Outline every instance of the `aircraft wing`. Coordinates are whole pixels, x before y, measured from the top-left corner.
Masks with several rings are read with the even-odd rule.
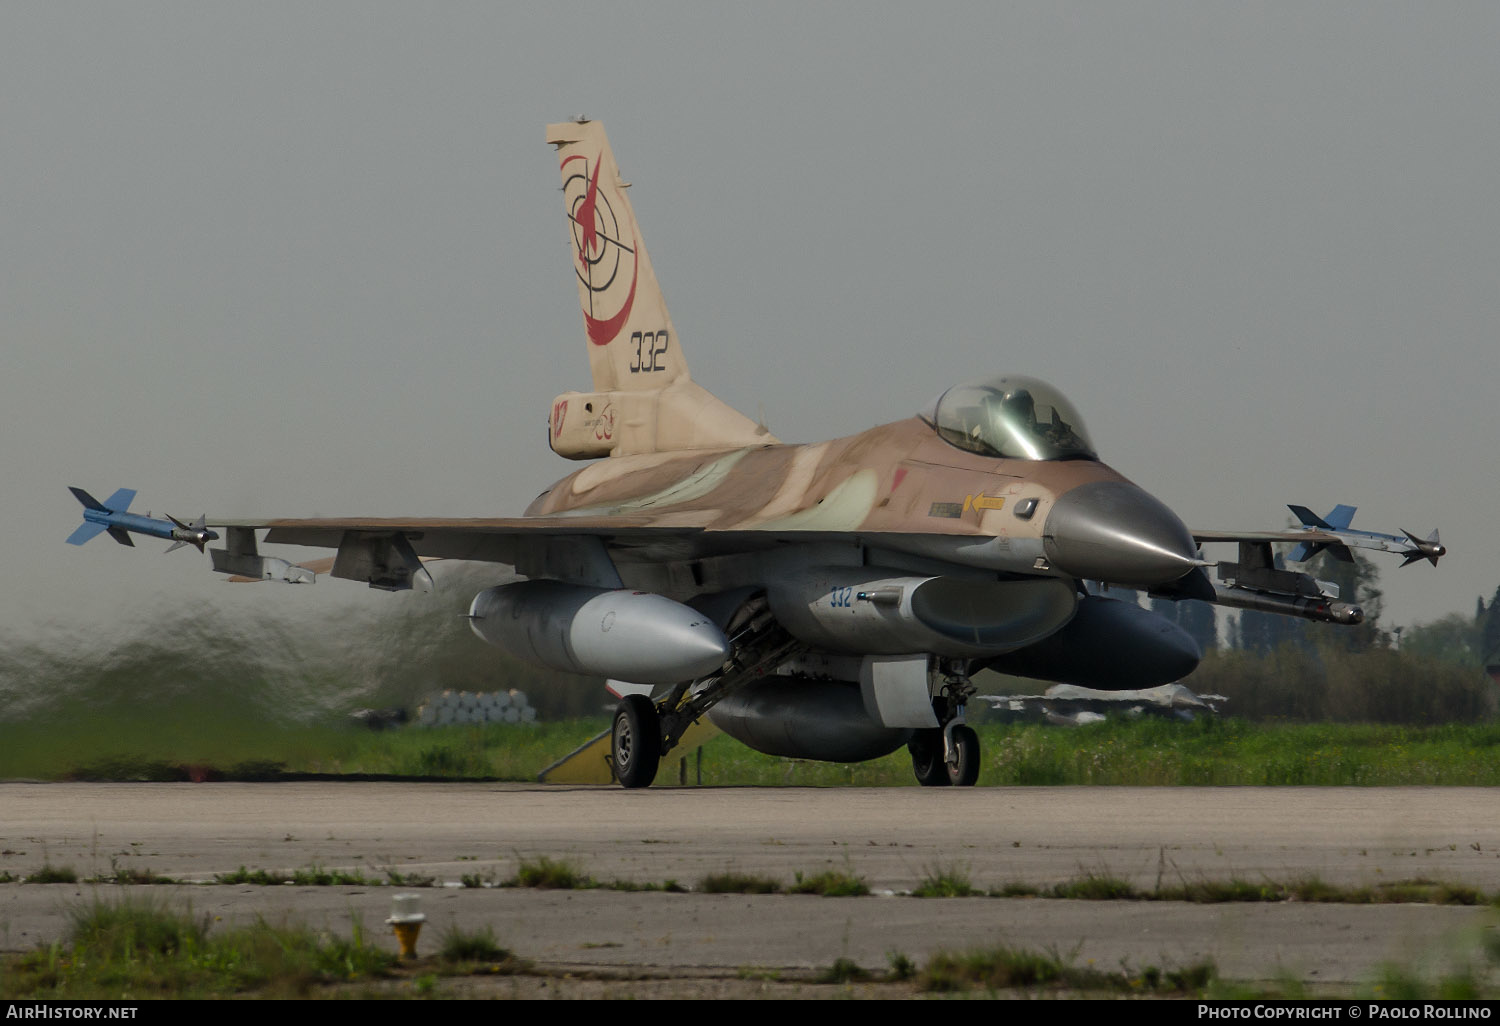
[[[605,544],[677,544],[702,528],[690,523],[663,525],[651,516],[554,516],[510,518],[416,518],[346,517],[242,519],[213,519],[214,526],[223,530],[227,547],[209,550],[215,570],[242,580],[275,580],[310,584],[318,571],[385,590],[431,589],[431,580],[421,563],[438,558],[500,563],[516,566],[520,572],[612,587],[622,586]],[[298,564],[259,553],[256,532],[265,531],[265,543],[337,549],[333,559]]]
[[[1356,507],[1341,505],[1322,518],[1303,506],[1289,506],[1304,527],[1271,531],[1190,530],[1196,543],[1234,543],[1240,548],[1237,562],[1215,562],[1218,580],[1210,583],[1206,575],[1178,588],[1179,597],[1199,598],[1223,605],[1300,616],[1308,619],[1356,624],[1363,619],[1363,610],[1351,602],[1340,602],[1338,588],[1301,572],[1277,566],[1271,546],[1277,542],[1296,546],[1285,557],[1292,563],[1303,563],[1324,551],[1344,562],[1353,561],[1352,547],[1403,555],[1403,566],[1423,558],[1435,565],[1446,552],[1435,529],[1425,540],[1405,530],[1400,535],[1356,530],[1349,526]]]
[[[1276,531],[1235,531],[1190,529],[1193,539],[1199,543],[1235,543],[1244,542],[1257,543],[1261,542],[1294,544],[1308,542],[1328,544],[1339,544],[1344,540],[1335,533],[1288,528]]]
[[[246,519],[211,518],[210,522],[225,533],[226,548],[209,550],[215,570],[241,581],[275,580],[309,584],[320,572],[387,590],[430,589],[431,579],[421,564],[436,558],[508,564],[522,574],[609,588],[623,587],[614,562],[681,560],[733,553],[760,551],[799,541],[882,540],[880,533],[738,529],[716,530],[705,526],[712,513],[668,512],[654,514],[566,515],[506,518],[410,518],[354,517]],[[259,553],[256,538],[263,530],[265,543],[337,549],[335,557],[294,563]]]
[[[1353,529],[1350,525],[1356,510],[1353,506],[1341,505],[1322,518],[1303,506],[1289,505],[1290,509],[1304,526],[1276,531],[1192,531],[1193,539],[1199,543],[1225,542],[1246,544],[1287,543],[1297,546],[1286,557],[1293,562],[1304,562],[1326,550],[1337,559],[1346,562],[1354,560],[1351,548],[1388,552],[1403,556],[1403,566],[1423,558],[1436,565],[1440,557],[1447,554],[1436,529],[1423,539],[1406,530],[1394,534]]]

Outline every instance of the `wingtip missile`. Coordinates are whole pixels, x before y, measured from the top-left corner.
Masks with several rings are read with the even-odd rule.
[[[1446,552],[1436,528],[1425,540],[1403,529],[1400,535],[1352,529],[1350,525],[1356,508],[1352,506],[1339,505],[1325,517],[1319,517],[1304,506],[1288,506],[1309,534],[1332,536],[1318,541],[1301,542],[1287,557],[1292,562],[1304,562],[1326,549],[1343,561],[1352,561],[1351,547],[1398,553],[1404,557],[1402,567],[1426,558],[1434,567]]]
[[[129,534],[138,534],[170,540],[174,543],[166,552],[190,544],[203,551],[209,541],[218,540],[219,534],[206,527],[206,514],[189,525],[169,515],[164,519],[128,512],[136,493],[130,489],[120,489],[102,503],[83,489],[69,487],[83,507],[84,522],[66,539],[69,544],[82,545],[98,535],[107,532],[120,544],[133,545]]]

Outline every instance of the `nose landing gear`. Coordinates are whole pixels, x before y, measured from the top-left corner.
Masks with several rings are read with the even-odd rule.
[[[948,666],[940,697],[934,700],[934,708],[942,727],[916,730],[908,746],[916,778],[922,786],[972,786],[978,781],[981,750],[976,732],[964,722],[966,699],[976,691],[962,666]]]

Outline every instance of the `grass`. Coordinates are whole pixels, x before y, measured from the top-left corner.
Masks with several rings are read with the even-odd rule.
[[[806,877],[799,870],[795,875],[795,881],[788,892],[794,894],[810,894],[828,897],[864,896],[870,894],[870,889],[862,878],[844,870],[826,870],[820,873]]]
[[[438,882],[435,876],[411,872],[407,873],[392,869],[386,869],[386,883],[391,886],[423,888],[436,886]],[[365,881],[366,884],[375,883],[375,881]]]
[[[1162,720],[1112,721],[1074,728],[1039,725],[977,724],[984,753],[981,786],[1076,785],[1344,785],[1367,786],[1430,785],[1500,786],[1500,724],[1472,723],[1417,727],[1349,724],[1270,724],[1211,718],[1188,723]],[[0,778],[135,780],[261,780],[313,775],[359,775],[454,779],[533,780],[537,771],[600,732],[606,721],[592,718],[523,727],[502,724],[379,731],[266,725],[206,741],[189,729],[124,732],[107,723],[18,728],[0,723]],[[788,760],[761,755],[722,735],[703,746],[703,780],[714,785],[916,786],[905,749],[862,764],[834,764]]]
[[[233,872],[215,875],[215,882],[219,884],[234,885],[272,886],[290,883],[292,878],[286,874],[261,870],[250,871],[243,865]]]
[[[85,882],[92,883],[111,883],[121,885],[143,885],[176,884],[181,882],[176,879],[158,874],[146,867],[140,868],[124,867],[119,865],[117,859],[112,857],[110,861],[111,867],[110,872],[106,874],[101,873]]]
[[[1422,903],[1446,905],[1477,905],[1489,903],[1500,905],[1500,891],[1491,896],[1469,885],[1420,879],[1383,882],[1372,887],[1334,884],[1312,875],[1285,882],[1263,880],[1258,882],[1241,879],[1187,881],[1174,885],[1139,888],[1125,880],[1102,873],[1092,873],[1044,887],[1015,881],[986,892],[991,897],[1139,901],[1175,901],[1200,904],[1289,901],[1348,904],[1385,904]]]
[[[274,886],[283,885],[308,886],[380,886],[388,882],[393,885],[404,886],[431,886],[433,881],[431,877],[423,878],[427,883],[415,883],[397,873],[391,872],[389,882],[369,878],[360,873],[346,870],[328,869],[315,865],[287,873],[276,871],[256,870],[252,871],[243,866],[234,872],[215,875],[215,883],[230,885]]]
[[[841,957],[816,976],[816,983],[832,984],[855,982],[861,982],[871,979],[872,974],[862,968],[846,957]]]
[[[65,938],[21,955],[0,955],[0,972],[8,999],[135,1000],[154,998],[315,997],[323,994],[386,993],[371,988],[400,971],[394,954],[370,942],[357,919],[347,939],[293,925],[272,925],[261,919],[246,927],[211,927],[208,916],[139,894],[117,899],[94,899],[71,910]],[[816,975],[817,983],[901,983],[930,994],[1017,991],[1038,995],[1199,996],[1215,998],[1306,998],[1306,988],[1296,979],[1249,987],[1220,980],[1213,962],[1203,961],[1180,967],[1128,966],[1107,970],[1076,964],[1076,955],[1002,946],[932,954],[921,967],[903,952],[888,952],[889,971],[871,972],[844,956]],[[1500,962],[1500,941],[1487,932],[1450,967],[1435,975],[1397,964],[1384,965],[1371,983],[1350,988],[1345,997],[1464,1000],[1493,998],[1492,972]],[[453,926],[444,934],[438,953],[405,970],[411,994],[441,996],[441,977],[552,974],[554,970],[538,969],[498,943],[492,927],[465,931]],[[1381,891],[1428,888],[1437,893],[1444,885],[1429,881],[1410,881]],[[778,970],[739,970],[740,978],[777,980]]]
[[[225,997],[253,993],[265,996],[306,997],[324,985],[385,976],[396,962],[393,955],[367,943],[358,921],[350,939],[327,937],[299,927],[277,927],[260,920],[250,927],[210,932],[206,919],[157,901],[132,897],[121,901],[93,900],[72,912],[67,938],[7,962],[5,974],[8,998],[129,999],[160,997]]]
[[[28,884],[54,884],[58,883],[71,884],[78,882],[77,872],[70,866],[64,866],[56,867],[47,862],[42,867],[26,877],[21,882]]]
[[[769,894],[781,892],[782,887],[779,882],[768,877],[727,871],[722,873],[706,875],[699,883],[696,889],[704,893]]]
[[[565,890],[592,889],[600,886],[595,880],[570,861],[543,856],[533,859],[522,859],[516,873],[509,886],[528,888]]]
[[[1288,880],[1198,879],[1141,887],[1101,870],[1047,885],[1014,880],[986,890],[972,883],[965,865],[933,865],[909,893],[918,898],[990,897],[1108,901],[1175,901],[1195,904],[1297,902],[1351,904],[1390,904],[1417,903],[1470,906],[1492,905],[1500,909],[1500,891],[1489,893],[1468,884],[1422,878],[1382,881],[1372,885],[1335,884],[1313,875]],[[597,880],[572,860],[542,855],[520,859],[514,876],[499,881],[494,874],[465,873],[458,882],[465,888],[504,887],[562,890],[599,889],[632,892],[735,894],[806,894],[833,897],[870,895],[868,883],[848,866],[814,873],[796,872],[791,886],[765,875],[727,871],[706,875],[691,889],[675,881]],[[287,872],[243,867],[216,875],[212,883],[224,885],[277,886],[430,887],[440,884],[435,876],[385,869],[385,880],[349,870],[330,869],[315,865]],[[121,868],[111,859],[111,871],[83,882],[128,885],[184,883],[146,869]],[[79,883],[72,867],[47,864],[27,876],[0,875],[0,883]]]
[[[499,946],[492,928],[488,926],[479,931],[464,931],[452,926],[445,933],[442,939],[439,956],[444,962],[456,965],[470,965],[482,963],[490,967],[505,966],[512,971],[522,965],[509,950]]]
[[[976,896],[984,893],[972,886],[966,867],[954,866],[937,866],[930,868],[918,887],[911,892],[914,897],[930,897],[943,898]]]
[[[895,981],[903,981],[911,979],[917,975],[917,967],[910,957],[900,951],[891,951],[886,954],[890,967],[889,974],[891,979]]]
[[[1140,896],[1134,887],[1126,881],[1106,874],[1089,873],[1075,880],[1058,884],[1050,889],[1049,895],[1054,898],[1097,901],[1135,898]]]
[[[445,779],[534,780],[538,770],[604,729],[608,721],[595,718],[525,725],[497,724],[404,729],[376,732],[343,726],[294,726],[257,716],[243,716],[243,722],[210,724],[206,727],[155,721],[127,731],[108,719],[81,716],[57,722],[0,724],[0,779],[139,781],[241,780],[261,781],[313,776],[361,776]]]
[[[1099,993],[1200,995],[1213,981],[1217,972],[1212,962],[1204,962],[1173,971],[1150,966],[1135,971],[1124,967],[1118,972],[1107,972],[1090,967],[1079,967],[1055,952],[1043,953],[1015,947],[1003,946],[960,953],[938,953],[931,958],[916,979],[920,990],[947,994],[975,990],[996,991],[1014,989]]]

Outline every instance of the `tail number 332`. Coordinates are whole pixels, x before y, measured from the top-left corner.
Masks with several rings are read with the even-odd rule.
[[[631,373],[666,371],[665,353],[668,347],[668,331],[662,330],[655,332],[633,332],[630,337],[632,349],[632,362],[629,368]]]

